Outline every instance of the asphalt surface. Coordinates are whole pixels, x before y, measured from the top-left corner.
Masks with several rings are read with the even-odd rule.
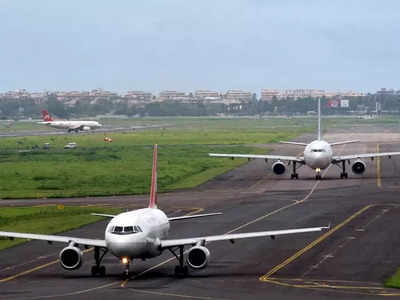
[[[291,180],[288,172],[283,177],[271,174],[270,167],[260,160],[254,160],[195,189],[159,195],[159,206],[171,216],[176,216],[191,212],[224,212],[223,216],[176,222],[171,225],[170,238],[186,237],[233,232],[244,232],[332,225],[331,229],[323,233],[310,233],[279,237],[275,240],[263,238],[207,244],[211,254],[210,264],[204,270],[191,272],[187,278],[179,279],[174,276],[175,261],[167,251],[160,257],[145,261],[134,261],[129,281],[122,278],[123,269],[118,260],[110,255],[106,256],[103,262],[107,269],[107,276],[103,278],[89,276],[93,261],[93,252],[89,250],[84,256],[84,265],[78,270],[71,272],[63,270],[56,260],[63,245],[48,245],[44,242],[33,241],[0,252],[0,299],[95,299],[132,299],[258,299],[263,298],[284,299],[373,299],[384,296],[400,296],[400,290],[383,288],[382,282],[392,275],[400,263],[400,256],[397,252],[400,246],[398,222],[400,214],[400,203],[398,195],[400,174],[400,158],[367,160],[367,171],[361,177],[349,173],[349,180],[339,179],[340,171],[335,165],[323,172],[323,181],[315,181],[313,171],[304,167],[299,170],[300,180]],[[334,153],[375,152],[397,151],[400,147],[400,135],[390,133],[371,135],[359,133],[362,143],[336,147]],[[42,199],[1,201],[1,205],[22,205],[52,203],[71,203],[79,205],[96,204],[111,204],[133,208],[146,205],[146,196],[48,200]],[[105,221],[66,233],[74,236],[103,238]],[[288,154],[298,154],[303,148],[280,145],[275,148],[275,153]],[[349,140],[358,136],[343,133],[327,136],[328,140]]]

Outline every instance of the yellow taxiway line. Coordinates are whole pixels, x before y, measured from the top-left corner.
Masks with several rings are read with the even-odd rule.
[[[374,205],[372,204],[366,206],[355,213],[346,219],[341,223],[330,230],[312,242],[302,249],[295,253],[295,254],[288,258],[280,264],[276,266],[269,271],[264,275],[260,277],[260,281],[268,281],[269,278],[274,274],[289,264],[309,250],[320,243],[331,235],[351,221],[358,216],[363,213]]]
[[[376,165],[377,181],[377,187],[381,188],[381,161],[380,157],[377,157],[376,160]],[[378,143],[376,147],[376,152],[379,153],[380,151],[380,146]]]
[[[44,264],[38,266],[24,271],[14,275],[1,279],[0,278],[0,283],[2,283],[10,281],[22,276],[26,275],[39,270],[55,264],[59,262],[59,259],[55,259],[57,260],[54,260]],[[87,253],[94,250],[91,248],[83,251],[83,253]]]

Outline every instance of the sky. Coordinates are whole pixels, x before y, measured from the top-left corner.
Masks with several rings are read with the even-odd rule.
[[[70,0],[66,1],[42,0],[0,0],[0,91],[26,89],[31,91],[56,90],[88,90],[99,88],[119,92],[134,90],[157,92],[164,90],[194,91],[200,89],[224,91],[231,89],[244,89],[259,93],[261,88],[291,89],[296,88],[312,88],[334,90],[374,91],[382,87],[400,88],[397,78],[400,68],[400,1],[312,0],[205,0],[199,1],[177,0],[116,1],[102,0]]]

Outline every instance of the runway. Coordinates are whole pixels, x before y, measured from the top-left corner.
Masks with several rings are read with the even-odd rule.
[[[192,271],[187,278],[179,279],[174,276],[175,259],[167,252],[158,258],[145,261],[134,261],[130,280],[123,280],[121,275],[123,269],[116,258],[109,255],[103,260],[108,272],[105,278],[91,278],[89,269],[93,263],[93,253],[88,248],[82,268],[72,272],[62,270],[57,261],[57,256],[63,245],[51,245],[35,241],[11,248],[0,252],[0,299],[86,299],[90,298],[137,299],[258,299],[262,298],[281,299],[374,299],[381,296],[400,296],[400,290],[383,288],[382,281],[394,273],[400,261],[397,251],[400,245],[398,222],[400,215],[400,202],[398,198],[400,171],[400,158],[368,160],[366,173],[359,177],[349,173],[349,180],[339,179],[340,170],[334,166],[324,171],[322,181],[315,181],[313,172],[305,167],[299,170],[300,180],[290,180],[290,172],[282,176],[274,176],[263,160],[255,160],[194,189],[159,195],[159,206],[171,216],[197,212],[223,212],[224,216],[216,216],[211,218],[176,222],[171,225],[171,238],[238,232],[258,231],[332,225],[326,233],[311,233],[280,237],[275,240],[262,238],[236,241],[233,245],[229,242],[217,242],[208,244],[211,254],[209,266],[202,271]],[[48,203],[70,203],[78,205],[97,204],[112,204],[134,208],[146,205],[147,196],[62,199],[2,200],[0,205],[38,205]],[[360,131],[362,143],[336,147],[335,154],[396,151],[400,148],[400,135],[386,134],[366,135]],[[103,238],[105,221],[66,233],[75,236]],[[274,153],[297,154],[303,148],[279,145],[274,145]],[[357,138],[344,133],[327,136],[327,140],[347,140]]]

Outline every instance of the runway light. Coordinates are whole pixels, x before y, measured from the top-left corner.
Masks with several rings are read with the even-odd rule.
[[[129,263],[129,259],[126,257],[122,257],[122,264],[126,265],[127,264]]]

